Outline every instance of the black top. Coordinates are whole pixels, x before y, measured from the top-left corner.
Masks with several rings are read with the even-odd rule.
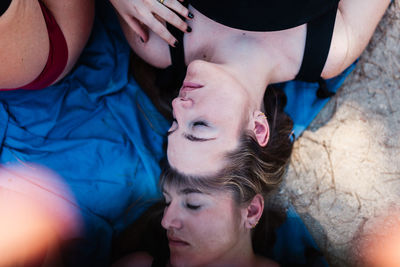
[[[13,0],[0,0],[0,16],[6,12],[10,5],[12,1]]]
[[[282,30],[298,26],[309,22],[319,17],[328,11],[336,8],[339,0],[216,0],[189,0],[190,4],[204,15],[213,20],[226,26],[239,29],[251,31],[271,31]]]
[[[166,266],[168,262],[168,258],[155,258],[152,263],[151,267],[164,267]]]

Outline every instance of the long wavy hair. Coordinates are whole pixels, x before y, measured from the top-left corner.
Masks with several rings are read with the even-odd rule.
[[[185,175],[170,167],[166,158],[162,164],[162,173],[160,179],[161,188],[165,185],[180,187],[189,187],[207,191],[214,191],[227,190],[233,193],[237,205],[241,206],[250,202],[256,194],[261,194],[266,202],[265,209],[258,225],[253,231],[252,240],[255,253],[263,255],[272,248],[275,238],[274,229],[278,227],[284,219],[284,211],[269,210],[268,198],[279,186],[287,169],[293,145],[292,126],[292,121],[283,109],[286,103],[286,98],[283,92],[276,88],[269,86],[266,91],[264,98],[263,112],[267,115],[270,132],[269,143],[264,147],[259,146],[252,131],[243,130],[240,138],[238,148],[226,154],[228,164],[219,172],[212,176],[191,176]],[[161,202],[151,208],[121,235],[114,246],[114,259],[131,251],[145,250],[156,258],[168,258],[168,244],[165,231],[161,226],[164,206]],[[168,118],[168,109],[166,104],[160,104],[160,96],[169,94],[153,92],[155,106],[163,108],[163,114]],[[142,87],[147,83],[141,83]]]

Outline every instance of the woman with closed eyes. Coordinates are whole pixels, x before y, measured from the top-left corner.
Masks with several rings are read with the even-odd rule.
[[[113,267],[153,266],[275,266],[279,264],[257,253],[266,253],[264,244],[266,240],[271,239],[266,233],[267,222],[272,219],[267,215],[264,206],[269,194],[276,186],[271,181],[265,180],[261,182],[256,179],[249,179],[245,176],[229,176],[207,179],[200,179],[196,177],[177,175],[169,173],[160,180],[164,197],[164,205],[151,210],[140,219],[143,226],[150,226],[147,232],[142,231],[138,233],[133,232],[125,236],[125,240],[137,239],[142,234],[143,240],[139,241],[142,248],[147,249],[143,243],[152,243],[152,249],[129,254],[115,263]],[[161,226],[164,230],[156,237],[152,236]],[[127,242],[126,245],[132,249],[132,243]],[[263,240],[262,245],[258,240]]]
[[[168,76],[178,82],[179,93],[172,102],[174,120],[168,134],[167,154],[169,166],[176,173],[204,178],[222,176],[229,172],[234,175],[234,171],[257,177],[261,180],[266,176],[276,181],[281,179],[291,151],[292,143],[289,137],[291,130],[290,120],[276,107],[277,97],[265,97],[267,85],[295,79],[313,81],[338,75],[361,54],[390,1],[375,0],[307,1],[288,1],[286,6],[269,1],[190,1],[186,8],[174,0],[111,0],[120,15],[120,21],[126,37],[134,52],[152,66],[166,70]],[[164,26],[165,20],[186,34],[180,38],[175,28]],[[171,87],[177,86],[164,80],[164,85]]]

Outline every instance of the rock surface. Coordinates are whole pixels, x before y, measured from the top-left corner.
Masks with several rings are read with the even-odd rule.
[[[331,266],[353,266],[360,255],[356,245],[363,238],[376,220],[400,204],[400,1],[396,0],[387,11],[367,48],[361,56],[356,68],[336,95],[331,100],[309,127],[295,143],[290,165],[281,194],[293,204],[322,250]]]

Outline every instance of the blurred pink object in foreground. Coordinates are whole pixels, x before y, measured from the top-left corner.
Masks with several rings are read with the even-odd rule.
[[[400,207],[396,205],[392,205],[389,209],[383,209],[380,215],[367,221],[362,227],[360,235],[356,237],[355,250],[358,262],[354,265],[366,267],[396,267],[400,266]]]
[[[82,224],[78,207],[68,189],[58,176],[49,170],[37,165],[26,165],[22,166],[0,166],[0,266],[8,266],[12,264],[28,263],[32,260],[45,256],[47,252],[52,251],[58,244],[64,240],[76,237],[81,232]]]

